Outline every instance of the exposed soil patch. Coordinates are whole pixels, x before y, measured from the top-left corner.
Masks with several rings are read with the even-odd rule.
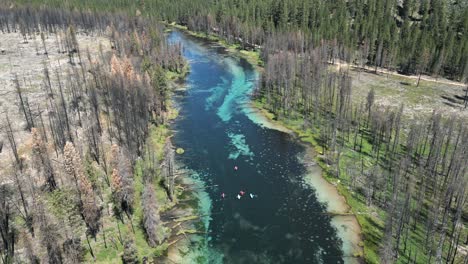
[[[372,69],[359,69],[354,67],[350,67],[350,75],[352,76],[353,84],[352,89],[354,101],[359,103],[364,101],[369,91],[373,88],[375,91],[376,104],[385,107],[399,107],[400,104],[404,104],[404,112],[408,118],[417,118],[422,115],[430,115],[434,109],[448,115],[454,114],[463,117],[468,118],[468,110],[464,109],[464,101],[466,85],[462,83],[456,82],[441,78],[436,78],[429,76],[422,75],[418,87],[417,85],[419,76],[408,76],[378,68],[377,73]],[[349,67],[345,64],[339,64],[335,67]]]
[[[30,134],[26,129],[26,121],[19,102],[14,80],[17,78],[21,90],[30,107],[33,116],[37,117],[41,114],[46,121],[47,119],[46,93],[44,88],[44,66],[48,67],[52,84],[57,83],[60,77],[61,82],[65,82],[67,73],[78,69],[79,63],[78,57],[74,53],[73,65],[70,61],[69,54],[61,43],[65,33],[51,34],[45,34],[43,43],[40,33],[33,35],[25,40],[21,34],[17,32],[0,34],[0,149],[0,172],[10,167],[12,156],[4,131],[6,121],[5,117],[7,113],[12,123],[12,128],[15,134],[15,139],[20,151],[26,147],[24,143]],[[104,52],[110,51],[110,41],[103,36],[77,34],[77,42],[84,57],[88,50],[91,58],[97,56],[100,48]],[[0,183],[5,181],[5,178],[0,178]],[[82,58],[83,64],[88,59]],[[4,146],[2,150],[2,141]]]

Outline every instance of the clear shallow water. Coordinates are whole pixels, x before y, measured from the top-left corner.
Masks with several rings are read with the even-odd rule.
[[[326,207],[318,202],[314,190],[302,180],[306,170],[299,160],[305,150],[302,146],[286,133],[265,128],[246,109],[249,96],[258,79],[258,74],[252,66],[244,60],[230,56],[221,47],[195,39],[176,31],[169,35],[169,42],[182,42],[184,49],[184,55],[190,64],[191,71],[186,80],[188,89],[180,94],[178,102],[181,108],[180,116],[173,126],[177,131],[174,140],[176,146],[184,148],[187,152],[178,158],[206,188],[206,193],[202,194],[200,205],[204,214],[209,214],[204,220],[208,232],[201,247],[185,256],[188,263],[343,263],[342,243],[331,224],[331,218],[324,214]],[[247,193],[239,200],[235,197],[241,190]],[[254,199],[249,198],[250,193],[257,195]],[[220,196],[223,192],[227,195],[224,199]],[[234,171],[234,166],[238,166],[238,170]]]

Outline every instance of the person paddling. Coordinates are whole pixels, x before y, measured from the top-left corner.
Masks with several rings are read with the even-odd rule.
[[[239,192],[241,196],[244,196],[245,192],[241,190],[240,192]]]
[[[237,171],[238,169],[238,167],[236,166],[234,166],[234,170]]]
[[[221,196],[224,200],[225,197],[225,195],[224,191],[221,195]]]

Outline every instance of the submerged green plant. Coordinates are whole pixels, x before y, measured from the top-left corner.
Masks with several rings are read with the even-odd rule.
[[[185,150],[182,148],[177,148],[176,151],[176,153],[180,155],[184,154]]]

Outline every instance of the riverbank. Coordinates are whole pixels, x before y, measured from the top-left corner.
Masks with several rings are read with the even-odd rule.
[[[175,92],[184,88],[184,80],[190,71],[188,63],[179,72],[165,71],[165,79],[169,92],[166,102],[166,111],[163,116],[164,124],[149,124],[149,131],[144,148],[144,154],[136,160],[133,175],[135,197],[133,213],[120,221],[116,219],[113,213],[105,214],[102,219],[104,231],[88,243],[95,253],[93,257],[89,252],[85,257],[86,261],[98,263],[113,263],[120,262],[121,256],[124,249],[124,241],[132,239],[137,249],[136,253],[139,260],[154,260],[160,263],[172,263],[171,257],[176,259],[182,257],[183,252],[178,249],[186,248],[190,240],[186,238],[191,234],[204,231],[200,227],[198,188],[194,188],[194,184],[188,175],[179,169],[178,165],[174,172],[178,175],[175,181],[173,197],[169,197],[162,173],[159,168],[154,168],[155,179],[153,185],[158,214],[160,219],[157,229],[158,235],[163,241],[155,247],[149,246],[143,226],[144,215],[143,210],[143,192],[145,188],[145,173],[148,173],[148,168],[161,164],[165,154],[164,150],[167,139],[172,137],[175,133],[171,128],[171,124],[178,116],[179,111],[174,96]],[[111,204],[111,192],[103,194],[105,204]]]
[[[109,36],[100,34],[83,34],[79,32],[73,36],[80,50],[86,50],[90,59],[79,63],[70,63],[71,58],[65,50],[61,51],[59,39],[69,33],[61,32],[49,33],[43,44],[46,54],[38,49],[37,40],[39,33],[32,33],[27,42],[19,32],[1,33],[0,37],[5,49],[0,60],[0,68],[9,70],[0,75],[0,82],[5,90],[0,105],[10,113],[9,119],[13,125],[12,133],[25,165],[21,177],[18,186],[37,189],[36,193],[25,193],[24,208],[29,210],[40,206],[34,200],[40,201],[48,229],[36,228],[36,215],[39,211],[33,210],[35,237],[29,230],[23,218],[18,216],[16,208],[10,222],[21,236],[15,239],[15,260],[26,261],[24,243],[31,243],[34,249],[32,253],[37,262],[50,262],[47,256],[48,248],[44,248],[41,241],[44,234],[54,236],[54,246],[63,259],[67,260],[73,256],[75,262],[98,263],[119,263],[130,243],[135,249],[133,257],[139,261],[166,258],[167,252],[185,242],[186,235],[203,229],[199,227],[198,191],[185,175],[176,178],[174,197],[169,197],[163,179],[160,167],[167,138],[173,135],[170,124],[179,114],[172,95],[183,87],[183,81],[190,70],[187,63],[172,71],[166,69],[158,76],[158,80],[167,86],[166,111],[154,115],[154,119],[136,118],[131,122],[140,122],[141,126],[135,126],[131,132],[146,137],[141,139],[142,149],[138,158],[134,152],[124,150],[117,157],[114,150],[129,146],[113,137],[114,123],[118,118],[106,100],[115,97],[101,97],[107,84],[101,86],[93,84],[108,78],[137,79],[142,75],[138,66],[129,71],[136,75],[124,76],[107,72],[109,60],[114,53]],[[15,111],[18,96],[15,92],[15,82],[11,82],[11,73],[16,71],[21,64],[21,91],[36,113],[40,111],[42,119],[52,122],[45,105],[59,103],[49,98],[63,93],[61,101],[71,121],[63,121],[73,133],[67,141],[73,139],[71,153],[75,151],[73,167],[80,168],[81,180],[93,188],[87,193],[92,195],[99,215],[92,220],[100,223],[92,237],[78,202],[82,198],[71,179],[69,173],[63,166],[67,154],[61,155],[60,146],[54,139],[55,128],[44,124],[31,132],[24,125],[24,117]],[[48,189],[43,186],[42,175],[32,161],[36,155],[33,143],[39,145],[45,142],[41,150],[41,157],[55,157],[48,168],[55,179],[56,187]],[[9,190],[16,190],[16,183],[9,179],[14,167],[11,161],[12,150],[9,146],[0,151],[0,183]],[[122,186],[122,177],[116,173],[116,166],[111,164],[118,161],[125,167],[122,171],[127,180],[125,187],[132,197],[132,209],[123,213],[115,199],[115,190]],[[153,212],[158,242],[151,247],[144,227],[145,207]],[[90,117],[88,105],[95,98],[100,133],[95,130],[94,119]],[[50,77],[49,85],[50,93],[45,93],[41,87],[46,69],[58,77]],[[141,89],[140,82],[126,83],[114,90],[131,88],[140,92],[145,90]],[[120,55],[110,59],[117,70],[122,62]],[[145,187],[152,182],[153,192],[145,198]],[[84,90],[84,86],[95,91],[94,97]],[[16,204],[16,193],[10,200]],[[138,64],[125,64],[131,69]],[[129,101],[136,97],[121,97]],[[127,103],[123,106],[132,113]]]
[[[179,25],[174,22],[170,23],[163,21],[166,26],[174,28],[180,30],[189,35],[198,38],[212,42],[218,44],[226,49],[227,51],[245,59],[251,64],[259,69],[262,69],[263,63],[260,56],[260,52],[257,50],[247,50],[243,49],[239,44],[230,44],[224,39],[213,34],[200,33],[193,31],[189,30],[186,26]]]
[[[327,204],[327,211],[332,217],[332,225],[336,228],[338,237],[343,241],[342,249],[344,254],[346,263],[359,263],[360,258],[363,254],[361,231],[361,227],[351,208],[347,203],[347,199],[339,192],[336,185],[322,177],[324,173],[318,162],[314,162],[310,166],[311,160],[317,160],[317,156],[314,147],[318,146],[316,142],[308,142],[313,145],[304,144],[307,140],[302,142],[306,149],[306,153],[302,162],[307,163],[308,172],[304,176],[305,182],[315,189],[318,200],[322,203]],[[302,136],[297,127],[288,126],[281,120],[275,120],[274,115],[270,113],[262,106],[254,102],[250,102],[243,109],[246,115],[255,123],[267,128],[276,130],[295,135],[299,140]],[[223,40],[215,36],[197,33],[189,30],[185,27],[170,24],[170,26],[179,29],[191,36],[214,42],[225,47],[227,51],[244,58],[251,64],[262,70],[259,61],[259,53],[254,51],[247,52],[251,56],[246,56],[246,53],[241,53],[235,45],[228,46]]]
[[[193,171],[187,171],[183,169],[184,164],[176,163],[176,183],[175,202],[172,208],[167,208],[165,215],[166,220],[165,224],[169,226],[171,235],[164,244],[165,247],[161,250],[160,255],[154,259],[160,263],[189,263],[196,257],[189,257],[200,253],[196,250],[203,243],[203,239],[196,234],[206,234],[208,226],[205,222],[209,214],[207,211],[206,205],[211,203],[206,201],[209,197],[205,190],[205,187],[202,181],[196,179]],[[168,129],[179,116],[179,106],[175,97],[175,92],[185,91],[187,87],[185,80],[190,71],[190,66],[187,62],[180,73],[167,72],[168,85],[171,91],[167,102],[168,120]],[[174,136],[177,131],[172,130],[168,130],[165,135],[164,139]],[[176,155],[182,155],[186,151],[175,145],[176,150]],[[163,141],[157,140],[158,144],[155,148],[159,150],[163,150]]]
[[[369,120],[365,126],[358,121],[354,142],[349,138],[341,137],[344,142],[338,151],[329,151],[325,149],[331,145],[325,145],[320,141],[332,136],[330,132],[325,132],[317,122],[313,124],[308,119],[299,112],[293,112],[287,115],[281,110],[276,112],[277,116],[265,110],[271,107],[260,99],[254,102],[256,110],[246,110],[255,120],[272,129],[279,128],[285,132],[291,131],[302,141],[310,143],[317,153],[324,153],[324,156],[313,156],[322,170],[320,176],[326,179],[343,196],[360,228],[362,235],[362,240],[356,244],[363,246],[362,257],[368,263],[380,263],[385,256],[381,254],[385,248],[392,248],[398,256],[397,263],[415,262],[422,263],[430,262],[436,249],[434,244],[427,243],[432,231],[425,226],[426,221],[421,217],[426,217],[426,208],[418,206],[413,212],[414,225],[410,229],[408,222],[401,217],[399,221],[406,230],[403,234],[404,240],[392,240],[401,233],[391,232],[396,234],[389,238],[388,225],[396,212],[388,212],[388,200],[386,200],[386,171],[387,159],[380,163],[379,156],[381,145],[377,145],[367,136]],[[448,90],[445,83],[441,86],[437,83],[423,80],[418,84],[409,78],[388,74],[382,75],[369,72],[351,70],[349,75],[352,79],[353,93],[357,92],[360,96],[350,103],[360,103],[359,100],[366,97],[370,90],[375,91],[375,109],[379,109],[379,113],[383,113],[381,109],[394,109],[403,102],[405,106],[402,114],[401,125],[418,120],[424,120],[436,109],[444,114],[456,111],[456,115],[464,115],[467,111],[458,111],[461,102],[452,99],[458,98],[461,91],[460,86]],[[316,183],[316,189],[324,189],[320,183]],[[357,151],[356,146],[359,138],[361,142]],[[401,142],[407,139],[403,133]],[[396,152],[405,153],[403,148]],[[414,209],[404,209],[410,212]],[[454,102],[449,104],[445,100]],[[446,109],[439,106],[446,105]],[[393,93],[392,97],[387,93]],[[394,95],[400,95],[397,99]],[[340,223],[334,225],[340,227]],[[271,122],[266,122],[269,118]],[[337,129],[332,127],[327,129]]]
[[[251,119],[255,119],[256,122],[267,128],[274,129],[293,135],[306,149],[304,156],[299,158],[307,168],[307,172],[304,176],[305,182],[315,189],[318,200],[322,203],[327,205],[327,211],[332,217],[332,225],[336,228],[338,237],[343,241],[342,250],[343,250],[345,263],[359,263],[364,253],[363,248],[362,229],[357,217],[356,217],[353,209],[348,203],[347,198],[338,187],[341,183],[324,177],[325,173],[318,159],[317,150],[319,148],[316,142],[308,139],[312,139],[312,136],[306,136],[298,127],[276,119],[274,114],[269,112],[257,101],[253,101],[246,107]]]
[[[384,107],[399,107],[402,101],[405,106],[403,112],[406,118],[417,118],[429,116],[435,108],[449,115],[468,117],[468,111],[461,111],[464,107],[464,102],[463,98],[465,94],[464,89],[467,84],[442,78],[437,78],[425,75],[420,76],[416,75],[404,75],[397,72],[388,70],[384,68],[378,68],[375,72],[375,68],[360,67],[356,65],[347,64],[339,61],[330,62],[330,67],[337,70],[344,68],[348,68],[351,77],[353,77],[353,98],[362,98],[366,97],[370,90],[375,89],[375,104]],[[240,44],[230,44],[221,37],[214,34],[201,33],[190,30],[185,26],[173,23],[162,22],[166,25],[180,30],[192,36],[213,42],[225,47],[226,51],[233,53],[247,60],[250,64],[254,65],[259,72],[263,71],[263,63],[259,49],[253,50],[243,50]],[[358,100],[353,103],[360,103]]]

